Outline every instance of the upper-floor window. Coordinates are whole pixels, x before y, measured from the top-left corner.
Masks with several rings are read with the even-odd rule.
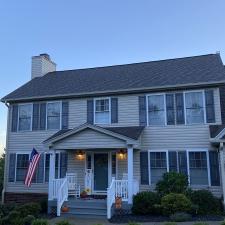
[[[148,96],[148,124],[151,125],[164,125],[165,123],[165,107],[164,100],[164,96],[163,94],[161,95],[152,95]]]
[[[94,110],[94,119],[95,124],[109,124],[110,122],[110,113],[111,109],[110,104],[110,98],[102,98],[100,99],[95,99]]]
[[[204,123],[204,105],[203,96],[203,92],[187,92],[186,94],[185,92],[185,97],[186,115],[186,123],[189,124],[199,124]]]
[[[61,107],[61,103],[59,102],[50,102],[48,103],[47,104],[47,129],[60,129]]]
[[[24,131],[31,130],[32,112],[32,104],[25,104],[23,105],[19,105],[18,110],[19,108],[18,112],[19,116],[17,117],[19,117],[18,122],[18,130],[20,131]]]

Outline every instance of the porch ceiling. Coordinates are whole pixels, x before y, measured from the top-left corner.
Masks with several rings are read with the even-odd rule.
[[[139,126],[133,127],[101,127],[93,125],[87,124],[83,124],[82,126],[72,129],[65,130],[61,130],[56,133],[44,141],[43,143],[47,145],[56,149],[73,149],[80,148],[78,149],[95,148],[125,148],[129,145],[133,145],[134,147],[139,148],[139,138],[144,128],[145,127],[137,127]]]

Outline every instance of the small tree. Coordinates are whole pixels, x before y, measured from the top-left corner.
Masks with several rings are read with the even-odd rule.
[[[188,181],[187,176],[186,176],[183,174],[175,172],[168,172],[163,175],[163,179],[159,181],[156,185],[156,191],[160,194],[158,195],[163,196],[170,193],[185,193],[188,187]]]
[[[4,172],[5,158],[5,153],[3,153],[0,157],[0,192],[2,192],[4,180]]]

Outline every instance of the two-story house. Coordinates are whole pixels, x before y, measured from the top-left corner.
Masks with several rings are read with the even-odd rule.
[[[225,195],[224,147],[225,101],[225,69],[219,54],[215,54],[132,64],[74,70],[56,71],[56,65],[46,53],[32,58],[32,67],[31,80],[0,100],[8,106],[8,123],[7,130],[5,176],[3,196],[5,202],[13,201],[17,202],[39,200],[43,198],[48,198],[50,210],[55,207],[59,216],[61,207],[66,201],[75,203],[83,189],[93,199],[100,198],[104,209],[99,215],[111,216],[111,209],[116,196],[120,196],[127,205],[132,205],[132,196],[139,191],[154,190],[155,185],[166,171],[176,171],[187,175],[191,187],[195,189],[204,188],[211,190],[216,196]],[[42,154],[31,187],[26,187],[24,183],[29,161],[29,155],[33,147]],[[86,202],[86,206],[93,204],[91,200]],[[89,211],[81,212],[77,210],[82,215],[86,215]],[[76,196],[72,201],[70,195]]]

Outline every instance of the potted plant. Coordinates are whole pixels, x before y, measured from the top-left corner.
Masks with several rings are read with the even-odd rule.
[[[82,198],[86,198],[88,196],[86,191],[85,190],[81,192],[80,197]]]
[[[64,212],[68,212],[69,211],[69,207],[65,205],[63,207],[62,205],[61,211]]]

